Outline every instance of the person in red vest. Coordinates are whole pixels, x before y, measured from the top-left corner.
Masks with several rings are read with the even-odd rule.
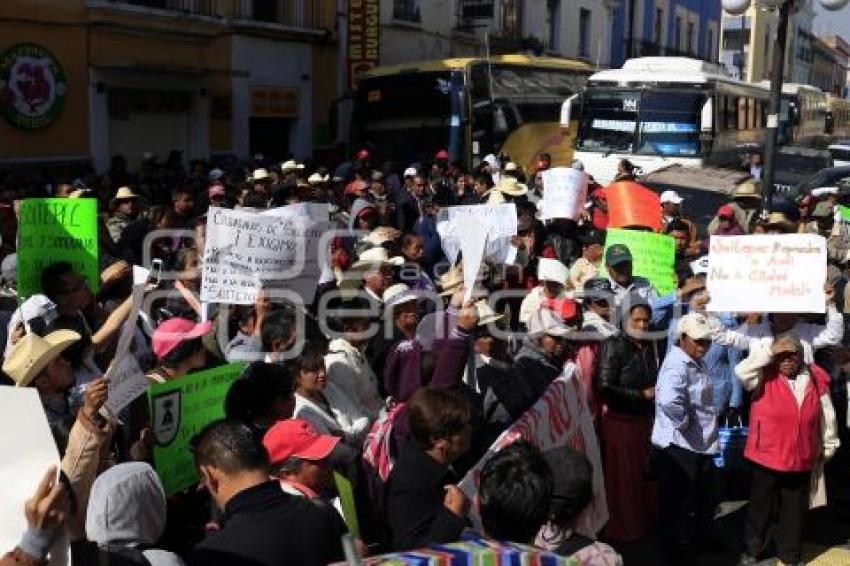
[[[745,390],[753,391],[748,436],[744,456],[753,463],[751,493],[745,527],[745,553],[738,564],[754,564],[767,545],[767,533],[773,525],[778,558],[784,565],[801,564],[801,547],[804,517],[810,506],[810,487],[822,481],[822,464],[833,456],[839,444],[835,413],[829,395],[829,375],[818,366],[803,364],[803,345],[795,335],[786,334],[777,338],[770,349],[752,348],[749,356],[738,364],[735,371]]]

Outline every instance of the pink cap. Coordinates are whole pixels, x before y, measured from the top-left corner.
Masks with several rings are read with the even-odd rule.
[[[190,320],[178,317],[170,319],[162,323],[155,329],[152,341],[153,352],[160,361],[183,342],[206,335],[212,330],[212,322],[196,323]]]
[[[435,159],[440,160],[447,160],[449,159],[449,155],[447,151],[448,150],[443,149],[443,150],[438,151],[435,156]]]
[[[212,185],[208,189],[208,198],[221,197],[226,195],[226,189],[220,184],[217,183]]]
[[[276,422],[265,434],[263,438],[263,444],[269,455],[270,463],[275,464],[281,462],[290,457],[294,457],[310,461],[320,461],[328,457],[332,451],[340,441],[339,437],[319,434],[308,422],[298,419],[288,419]]]

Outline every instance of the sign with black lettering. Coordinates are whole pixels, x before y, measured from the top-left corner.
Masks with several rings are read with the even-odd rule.
[[[99,286],[97,199],[46,198],[48,199],[23,199],[20,210],[18,253],[18,292],[21,300],[41,292],[41,272],[47,266],[60,260],[72,263],[75,271],[86,279],[92,292],[96,292]]]

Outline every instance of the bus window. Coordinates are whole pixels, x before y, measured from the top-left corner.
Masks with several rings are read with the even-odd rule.
[[[726,96],[725,99],[726,103],[725,108],[726,108],[725,119],[726,117],[725,126],[726,130],[736,130],[738,126],[738,118],[737,101],[735,97]]]

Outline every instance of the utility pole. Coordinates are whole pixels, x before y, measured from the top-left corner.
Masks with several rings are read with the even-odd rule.
[[[765,144],[764,163],[762,179],[762,216],[766,218],[772,207],[774,188],[774,178],[775,154],[777,143],[780,110],[788,27],[791,11],[795,0],[783,0],[778,8],[778,21],[777,36],[772,60],[771,83],[767,125],[767,138]]]

